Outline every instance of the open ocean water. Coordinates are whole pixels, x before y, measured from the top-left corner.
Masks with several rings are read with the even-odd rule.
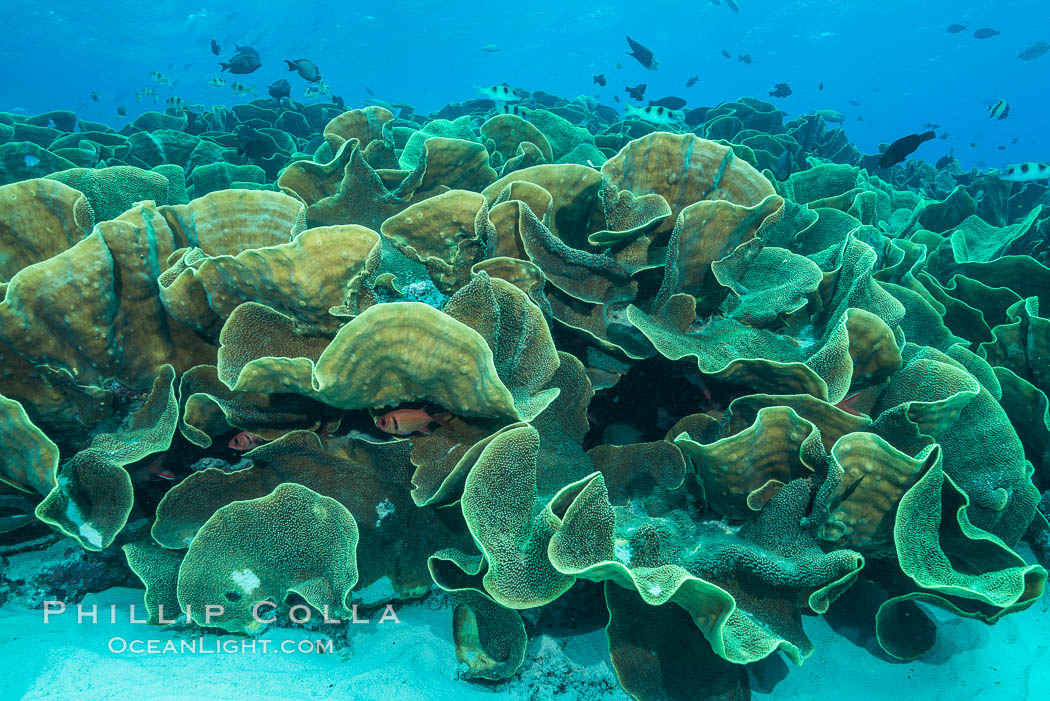
[[[512,699],[524,701],[819,699],[1042,699],[1050,692],[1050,614],[1045,593],[1050,546],[1050,16],[1040,2],[663,0],[640,3],[227,2],[58,2],[5,4],[0,66],[0,699]]]

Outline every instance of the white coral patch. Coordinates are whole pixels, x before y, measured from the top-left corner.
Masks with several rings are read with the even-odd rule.
[[[102,534],[89,523],[86,522],[80,525],[79,530],[80,534],[85,541],[97,547],[102,548]]]
[[[260,586],[261,582],[257,575],[249,569],[245,569],[238,571],[232,571],[231,576],[236,585],[242,589],[246,594],[250,594]]]
[[[393,514],[395,510],[394,504],[387,499],[376,505],[376,512],[379,517],[374,525],[378,528],[380,525],[382,520],[391,514]]]

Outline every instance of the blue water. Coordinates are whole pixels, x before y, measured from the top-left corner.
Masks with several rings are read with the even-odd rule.
[[[621,109],[627,97],[623,86],[647,83],[647,100],[673,94],[687,99],[690,107],[709,106],[744,95],[765,96],[777,82],[788,82],[794,93],[786,99],[768,98],[791,115],[827,108],[845,113],[848,135],[866,153],[932,121],[950,138],[925,143],[914,155],[932,162],[952,148],[964,167],[997,167],[1007,162],[1050,159],[1050,136],[1046,135],[1050,54],[1025,64],[1015,56],[1034,41],[1050,41],[1050,12],[1036,0],[990,0],[978,3],[900,0],[821,1],[739,0],[740,13],[704,0],[649,0],[641,3],[545,2],[513,3],[436,2],[356,3],[275,1],[210,5],[175,1],[86,3],[57,0],[6,4],[0,56],[4,70],[0,110],[32,114],[59,108],[74,109],[82,118],[122,125],[116,106],[125,104],[129,118],[158,107],[148,98],[136,104],[135,93],[156,69],[174,79],[175,87],[158,86],[160,110],[171,94],[193,103],[230,104],[252,100],[206,84],[219,73],[218,60],[232,55],[235,42],[260,49],[263,67],[249,76],[224,76],[256,88],[258,97],[266,97],[266,86],[282,76],[292,81],[294,98],[301,99],[307,82],[287,72],[283,58],[310,58],[318,64],[328,85],[352,107],[363,105],[369,88],[379,100],[411,103],[421,112],[474,96],[474,86],[500,83],[572,97],[587,93]],[[659,70],[646,70],[626,54],[626,34],[654,50]],[[1011,104],[1010,118],[995,122],[987,120],[986,107],[1001,97]],[[978,41],[971,32],[983,26],[1000,30],[1002,35]],[[957,22],[969,25],[968,31],[949,35],[944,28]],[[213,37],[222,45],[222,57],[213,56],[208,46]],[[604,72],[609,84],[600,89],[591,78]],[[737,61],[737,54],[751,54],[752,66]],[[700,77],[693,89],[683,87],[692,74]],[[482,50],[490,43],[499,46],[497,53]]]

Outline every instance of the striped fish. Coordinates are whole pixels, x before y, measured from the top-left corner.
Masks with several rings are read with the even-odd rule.
[[[1050,178],[1050,163],[1032,162],[1023,162],[1025,163],[1010,164],[1005,166],[998,176],[1002,180],[1018,182],[1025,182]]]
[[[989,119],[1002,120],[1008,117],[1010,108],[1009,104],[1004,99],[1000,99],[988,108],[989,115]]]

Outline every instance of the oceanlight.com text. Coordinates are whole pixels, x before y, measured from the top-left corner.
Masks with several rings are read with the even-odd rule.
[[[332,640],[284,640],[280,641],[265,639],[220,639],[200,637],[186,640],[128,639],[117,636],[108,641],[107,648],[111,653],[140,655],[159,654],[199,655],[218,654],[232,655],[239,654],[315,654],[332,653],[334,649]]]

